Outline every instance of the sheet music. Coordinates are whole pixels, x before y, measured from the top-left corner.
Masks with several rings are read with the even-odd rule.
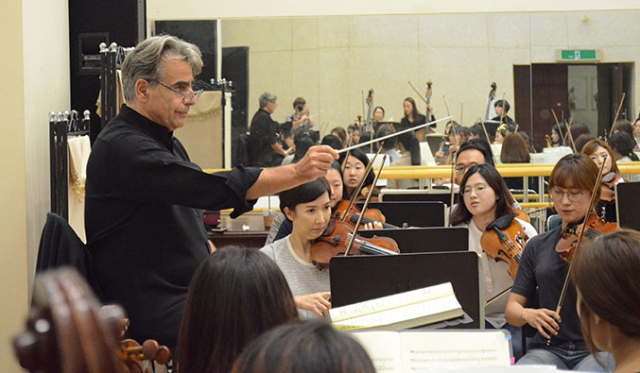
[[[374,299],[342,307],[331,309],[330,314],[333,323],[358,316],[362,316],[390,309],[439,298],[445,297],[453,294],[453,290],[451,282],[415,290],[393,295]]]
[[[401,357],[399,348],[400,342],[400,333],[378,332],[373,331],[371,332],[366,332],[352,333],[351,335],[360,342],[371,358],[378,373],[401,373]]]
[[[471,366],[475,367],[488,366],[510,366],[509,346],[504,333],[500,331],[486,331],[484,332],[425,332],[401,332],[400,348],[403,353],[402,360],[403,372],[422,370],[440,366]]]

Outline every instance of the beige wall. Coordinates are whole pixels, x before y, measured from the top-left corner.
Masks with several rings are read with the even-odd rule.
[[[638,9],[640,5],[636,0],[559,0],[513,0],[509,1],[497,0],[472,1],[466,0],[402,0],[398,1],[378,0],[341,0],[307,1],[285,0],[275,1],[245,0],[241,4],[230,1],[224,2],[204,0],[194,0],[177,4],[172,0],[147,0],[147,18],[152,19],[202,19],[240,17],[267,17],[294,16],[335,15],[416,14],[503,12],[522,11],[548,11]]]
[[[48,127],[48,111],[53,110],[63,110],[69,106],[68,2],[61,0],[43,2],[35,0],[7,0],[3,5],[0,17],[0,31],[3,36],[3,52],[0,57],[0,69],[3,73],[2,96],[0,110],[3,114],[3,133],[0,137],[0,169],[2,173],[0,180],[0,235],[2,242],[0,249],[0,281],[3,285],[0,290],[0,359],[3,363],[3,371],[12,372],[21,371],[14,358],[10,344],[11,338],[24,328],[28,306],[29,289],[34,270],[37,247],[45,216],[49,208]]]
[[[423,94],[427,79],[434,81],[432,103],[438,117],[447,116],[445,101],[455,119],[459,121],[463,112],[463,124],[470,125],[478,118],[484,116],[489,85],[494,80],[498,86],[497,96],[514,103],[513,65],[556,62],[556,50],[563,48],[592,48],[601,50],[602,62],[636,62],[640,57],[636,41],[640,39],[639,10],[582,12],[462,14],[264,18],[222,20],[222,46],[246,46],[250,47],[249,96],[249,114],[253,114],[258,108],[258,96],[264,91],[275,93],[279,99],[279,106],[273,117],[281,122],[292,110],[291,104],[297,95],[305,97],[312,114],[325,135],[331,127],[344,126],[354,121],[358,113],[363,113],[362,91],[375,90],[374,105],[382,105],[386,110],[388,119],[400,120],[402,116],[402,101],[406,96],[418,97],[406,82],[411,81]],[[611,27],[615,24],[625,25],[624,33]],[[418,101],[420,111],[425,112],[424,103]],[[516,108],[509,113],[514,118]]]

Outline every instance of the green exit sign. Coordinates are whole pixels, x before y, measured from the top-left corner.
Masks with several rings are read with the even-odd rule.
[[[566,62],[577,61],[583,62],[588,61],[598,61],[598,51],[589,49],[583,49],[581,50],[560,50],[559,56],[558,60]]]

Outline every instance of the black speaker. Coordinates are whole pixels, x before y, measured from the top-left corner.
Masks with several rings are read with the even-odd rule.
[[[99,74],[100,61],[99,44],[104,41],[108,46],[112,41],[123,47],[132,47],[145,38],[146,34],[146,0],[69,0],[70,71],[71,87],[71,107],[81,112],[87,108],[91,113],[91,137],[94,141],[100,129],[100,120],[96,114],[96,103],[100,89]]]
[[[201,49],[204,66],[199,78],[209,84],[211,79],[217,79],[216,74],[216,65],[217,28],[215,20],[176,21],[170,20],[168,21],[155,21],[154,26],[154,35],[168,34],[179,38],[196,45]]]

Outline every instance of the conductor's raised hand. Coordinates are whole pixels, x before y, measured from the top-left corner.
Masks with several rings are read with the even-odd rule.
[[[315,180],[316,178],[325,176],[327,172],[331,167],[331,165],[338,157],[338,153],[331,147],[324,145],[310,147],[305,155],[299,162],[295,164],[295,171],[300,181],[305,182]]]

